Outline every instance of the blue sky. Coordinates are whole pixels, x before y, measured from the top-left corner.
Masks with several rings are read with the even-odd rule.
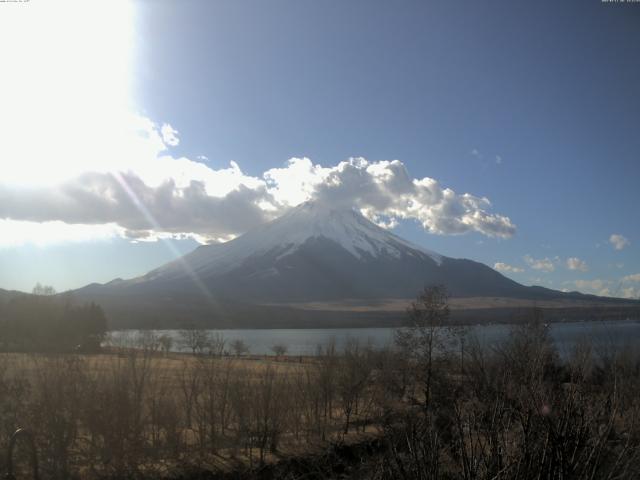
[[[272,211],[232,210],[223,203],[219,214],[191,218],[181,210],[165,217],[145,202],[167,178],[194,180],[237,164],[241,172],[229,173],[228,187],[211,174],[206,193],[220,199],[248,186],[254,204],[267,198],[257,194],[267,170],[287,167],[289,158],[308,158],[312,164],[330,170],[353,156],[366,158],[369,166],[398,159],[411,179],[435,178],[440,192],[449,187],[456,195],[451,208],[471,208],[467,218],[431,204],[420,191],[412,193],[430,213],[410,212],[389,199],[391,186],[383,198],[364,201],[361,190],[350,191],[354,206],[397,219],[396,233],[447,256],[471,258],[499,268],[521,283],[615,295],[640,296],[640,223],[638,219],[640,158],[640,4],[608,4],[592,0],[576,2],[465,2],[297,1],[135,2],[125,7],[108,7],[99,15],[77,10],[72,21],[62,8],[49,13],[55,17],[47,37],[55,46],[62,31],[71,33],[69,47],[48,51],[55,62],[46,70],[44,54],[31,72],[16,64],[12,97],[40,92],[43,101],[33,102],[31,119],[44,112],[50,120],[40,126],[13,121],[21,106],[4,110],[4,128],[21,133],[11,148],[0,149],[0,160],[5,174],[0,180],[4,236],[14,238],[0,246],[0,288],[28,290],[38,281],[54,285],[59,290],[141,274],[197,245],[197,241],[225,239],[296,204],[290,191],[271,198]],[[19,35],[46,36],[34,27],[50,16],[34,1],[8,12],[20,29],[0,45],[25,58]],[[127,183],[146,212],[136,219],[123,208],[108,211],[96,198],[68,194],[90,184],[90,194],[108,196],[111,205],[120,198],[112,190]],[[136,130],[165,143],[160,148],[128,140],[111,131],[123,111],[137,115]],[[165,156],[161,169],[150,160],[114,186],[98,174],[128,171],[139,155]],[[491,234],[484,223],[467,220],[479,213],[495,216],[500,228]],[[466,193],[491,201],[469,207],[460,196]],[[60,95],[50,86],[51,74],[62,85],[77,85]],[[56,234],[34,224],[55,221],[74,227],[47,224]],[[224,212],[247,220],[230,224]],[[29,184],[35,172],[44,172],[42,181]],[[294,171],[287,172],[288,189],[297,177]]]

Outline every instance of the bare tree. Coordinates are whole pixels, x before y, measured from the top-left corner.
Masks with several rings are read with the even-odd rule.
[[[268,367],[260,376],[252,387],[252,435],[259,450],[260,464],[264,463],[267,449],[273,454],[277,451],[280,438],[285,427],[288,408],[289,391],[287,375],[272,368]]]
[[[407,354],[414,364],[417,382],[421,385],[423,398],[422,404],[426,410],[431,400],[434,371],[434,358],[438,350],[444,350],[447,341],[450,337],[450,333],[446,328],[450,326],[449,319],[450,314],[448,302],[448,295],[444,286],[431,286],[426,288],[408,308],[408,320],[405,327],[397,330],[395,334],[396,345]]]
[[[167,334],[163,334],[158,338],[158,342],[163,353],[166,357],[169,353],[173,345],[173,338]]]
[[[274,344],[271,348],[271,349],[275,356],[279,357],[285,355],[287,352],[288,348],[286,345],[282,344]]]
[[[358,414],[358,406],[365,389],[371,373],[371,366],[366,354],[355,339],[351,339],[347,344],[343,353],[337,375],[337,389],[344,418],[344,435],[349,432],[351,419],[353,414]]]
[[[156,353],[160,349],[162,345],[160,341],[160,337],[152,331],[148,330],[143,330],[137,337],[135,342],[137,347],[152,354]]]
[[[33,288],[32,291],[33,296],[34,295],[45,296],[51,296],[56,294],[57,293],[54,287],[47,285],[43,285],[38,282]]]
[[[217,332],[209,336],[208,341],[208,347],[210,355],[220,357],[223,355],[226,343],[226,340],[221,332]]]
[[[45,447],[48,460],[44,466],[52,478],[69,478],[70,457],[74,445],[79,435],[79,428],[80,406],[84,376],[86,369],[79,358],[70,356],[40,359],[34,356],[35,369],[34,396],[33,422],[40,427],[38,432],[47,432],[41,437],[40,445]]]
[[[241,339],[237,339],[233,341],[232,341],[230,345],[235,355],[239,357],[249,353],[250,350],[248,345]]]
[[[182,347],[191,350],[194,355],[203,353],[209,344],[209,335],[207,331],[202,329],[185,329],[180,331],[180,339]]]
[[[320,407],[318,427],[322,440],[325,440],[333,415],[334,402],[336,395],[336,387],[339,362],[338,356],[336,348],[335,339],[331,339],[329,343],[323,347],[319,345],[317,349],[317,361],[316,365],[317,371],[314,379],[317,383],[320,396]]]

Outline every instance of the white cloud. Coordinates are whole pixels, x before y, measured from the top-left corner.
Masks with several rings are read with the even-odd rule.
[[[322,180],[317,183],[311,197],[323,202],[357,207],[372,220],[383,218],[392,223],[400,219],[411,219],[419,221],[425,230],[437,234],[462,234],[474,231],[490,237],[508,238],[515,234],[516,227],[508,217],[487,212],[492,205],[487,198],[474,196],[468,193],[458,194],[449,188],[443,188],[436,179],[427,177],[420,179],[411,178],[403,163],[397,160],[370,162],[362,158],[353,158],[327,169],[321,169],[318,174]]]
[[[17,191],[0,188],[0,195],[7,199],[0,206],[0,217],[40,222],[56,220],[72,224],[99,224],[114,223],[125,229],[128,236],[135,238],[148,236],[152,233],[187,233],[214,238],[237,234],[273,218],[273,214],[259,207],[257,203],[267,195],[264,188],[252,189],[242,185],[223,196],[208,195],[205,183],[193,181],[186,187],[179,187],[174,180],[167,180],[155,188],[146,184],[135,174],[115,174],[87,173],[53,188],[35,188]]]
[[[622,250],[629,245],[630,245],[630,241],[627,238],[620,234],[612,234],[609,239],[609,241],[613,247],[617,250]]]
[[[576,280],[572,283],[579,289],[589,291],[592,293],[598,293],[603,291],[612,283],[607,280],[597,279],[592,280]]]
[[[500,262],[496,262],[494,265],[494,269],[501,272],[510,273],[520,273],[524,271],[524,269],[504,263]]]
[[[533,269],[545,272],[553,272],[555,269],[554,261],[546,257],[542,259],[536,259],[526,254],[523,258],[526,263]]]
[[[162,138],[164,143],[169,146],[176,146],[179,144],[178,131],[173,128],[170,124],[166,123],[162,125],[160,132],[161,131]]]
[[[634,299],[640,299],[640,286],[636,285],[628,285],[632,282],[640,282],[640,273],[633,275],[629,275],[618,280],[604,279],[582,280],[577,280],[569,282],[565,282],[566,285],[572,285],[581,292],[603,296]]]
[[[81,242],[105,240],[111,238],[124,236],[124,229],[112,223],[96,225],[76,224],[69,224],[59,221],[40,222],[22,221],[0,219],[0,248],[13,247],[30,244],[40,246],[70,242]]]
[[[467,193],[460,194],[430,178],[412,178],[401,162],[352,159],[324,167],[305,159],[291,159],[286,165],[257,176],[246,175],[236,163],[213,169],[200,158],[173,157],[169,149],[181,142],[176,129],[167,122],[159,125],[147,118],[131,113],[130,71],[133,60],[131,46],[135,34],[134,9],[128,2],[110,2],[101,7],[85,2],[34,2],[31,6],[0,17],[0,41],[16,46],[4,52],[0,110],[0,219],[27,222],[55,222],[86,226],[115,225],[133,238],[153,238],[162,235],[191,235],[212,240],[229,238],[281,214],[304,200],[314,199],[355,206],[373,220],[390,227],[405,218],[419,221],[427,231],[438,234],[459,234],[477,232],[490,237],[509,238],[517,229],[507,216],[491,212],[489,199]]]
[[[370,162],[362,158],[353,158],[328,167],[315,164],[307,158],[292,158],[282,167],[268,170],[259,178],[244,174],[239,165],[232,161],[229,167],[215,169],[201,162],[182,157],[175,158],[165,152],[170,144],[177,144],[177,131],[168,124],[159,126],[144,117],[125,115],[109,125],[109,134],[93,145],[83,144],[86,150],[71,152],[72,161],[62,164],[55,175],[37,175],[51,168],[41,157],[28,157],[24,165],[8,168],[10,175],[0,177],[0,218],[34,222],[60,221],[69,224],[89,225],[116,224],[132,238],[153,238],[162,233],[171,235],[186,234],[215,241],[240,234],[252,227],[275,218],[299,203],[312,200],[358,208],[370,219],[390,229],[403,219],[418,220],[429,233],[452,235],[477,232],[490,237],[510,238],[517,229],[508,217],[490,212],[491,204],[488,199],[467,193],[458,194],[431,178],[412,178],[399,160]],[[0,143],[0,157],[11,158],[8,154]]]
[[[265,172],[263,176],[266,182],[268,192],[281,203],[287,206],[294,206],[312,198],[319,185],[325,181],[331,171],[331,168],[324,168],[319,165],[314,165],[311,160],[306,158],[291,158],[283,168],[273,168]]]
[[[636,299],[640,299],[640,288],[636,287],[625,287],[627,288],[622,288],[621,293],[621,297],[623,298]]]
[[[578,270],[584,272],[588,271],[588,266],[586,262],[576,257],[571,257],[566,260],[567,269],[572,270]]]
[[[640,273],[625,275],[621,280],[620,284],[621,296],[627,298],[640,299]]]
[[[468,152],[473,157],[478,160],[483,167],[487,167],[493,163],[496,165],[501,165],[503,162],[503,157],[497,154],[493,155],[486,155],[478,150],[477,148],[474,148]]]
[[[612,280],[594,279],[592,280],[576,280],[572,282],[565,282],[565,284],[573,285],[575,289],[583,293],[609,297],[619,297],[622,295],[617,291],[612,291],[613,284]]]

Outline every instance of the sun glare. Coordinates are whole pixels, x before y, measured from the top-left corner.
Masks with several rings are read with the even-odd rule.
[[[27,3],[5,4],[0,19],[0,35],[3,65],[2,84],[0,91],[0,129],[3,133],[3,144],[0,148],[0,157],[5,165],[2,180],[15,185],[55,183],[87,169],[87,165],[104,167],[111,147],[104,144],[105,130],[116,128],[112,134],[118,136],[117,126],[130,109],[131,55],[133,43],[133,5],[123,1],[96,2],[90,1],[33,1]]]

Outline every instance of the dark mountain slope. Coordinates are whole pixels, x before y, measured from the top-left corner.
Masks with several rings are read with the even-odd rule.
[[[449,258],[410,243],[370,222],[360,214],[350,209],[337,209],[314,203],[304,203],[275,221],[257,228],[227,243],[200,247],[179,259],[134,279],[113,281],[103,285],[93,284],[73,292],[74,296],[102,304],[108,313],[123,319],[154,317],[173,320],[177,323],[193,321],[221,324],[245,323],[243,315],[259,315],[259,305],[344,300],[350,299],[413,298],[425,285],[444,284],[454,297],[505,297],[531,300],[572,299],[579,301],[590,297],[575,293],[564,293],[539,287],[526,287],[475,261]],[[283,307],[261,307],[266,317],[295,316]]]

